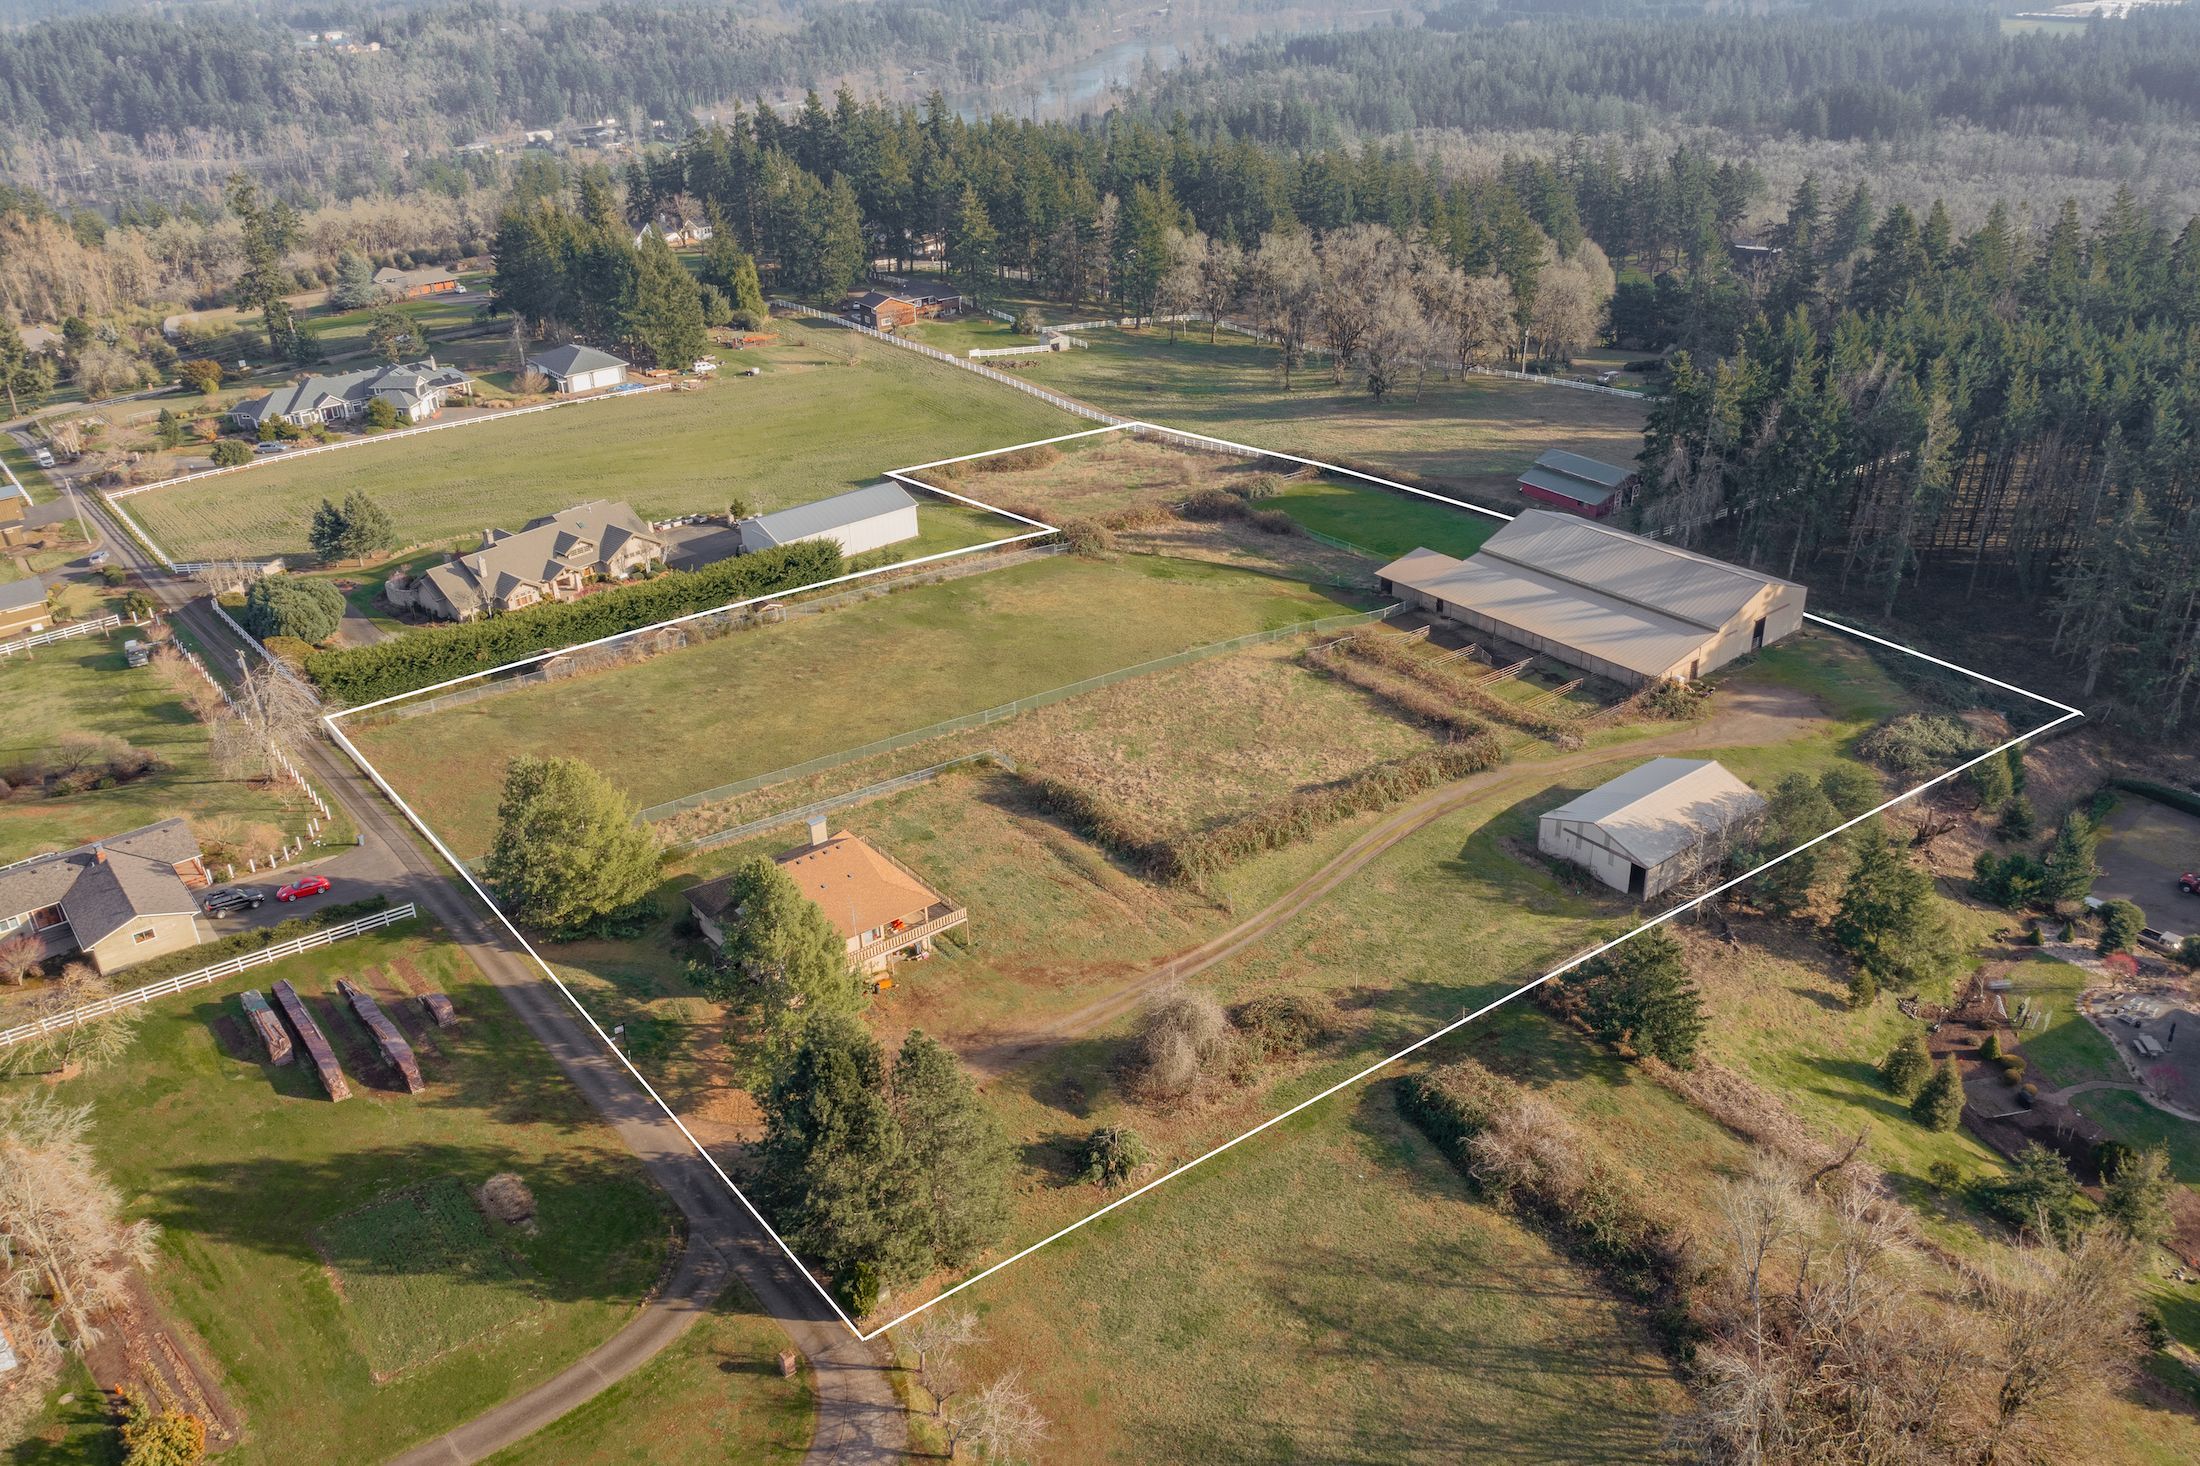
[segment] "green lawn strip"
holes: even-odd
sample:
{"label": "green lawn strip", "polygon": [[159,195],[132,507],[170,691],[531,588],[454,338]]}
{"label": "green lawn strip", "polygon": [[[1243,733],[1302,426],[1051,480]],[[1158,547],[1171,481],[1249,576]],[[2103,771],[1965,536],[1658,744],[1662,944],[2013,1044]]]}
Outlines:
{"label": "green lawn strip", "polygon": [[1302,583],[1201,564],[1134,556],[1105,563],[1064,556],[900,591],[870,602],[741,632],[625,668],[504,694],[453,709],[357,729],[353,736],[378,766],[466,856],[486,847],[504,762],[515,754],[583,751],[645,806],[756,775],[1194,647],[1356,609]]}
{"label": "green lawn strip", "polygon": [[897,335],[958,356],[965,356],[972,349],[994,350],[1043,344],[1038,336],[1017,334],[1009,325],[982,314],[973,314],[957,320],[923,320],[898,330]]}
{"label": "green lawn strip", "polygon": [[1488,377],[1430,381],[1377,402],[1356,384],[1334,385],[1323,365],[1299,371],[1287,392],[1275,371],[1276,349],[1225,332],[1210,346],[1202,329],[1185,329],[1172,344],[1164,327],[1131,332],[1107,328],[1080,333],[1090,348],[1027,358],[1021,375],[1109,410],[1169,426],[1384,474],[1406,475],[1517,503],[1516,475],[1548,448],[1563,448],[1630,465],[1641,447],[1644,405],[1630,399]]}
{"label": "green lawn strip", "polygon": [[488,1458],[488,1466],[723,1466],[727,1463],[790,1463],[802,1458],[812,1429],[814,1401],[807,1367],[790,1379],[780,1376],[776,1353],[787,1346],[785,1336],[737,1282],[708,1314],[649,1362],[527,1439]]}
{"label": "green lawn strip", "polygon": [[[1641,1460],[1656,1454],[1667,1414],[1683,1405],[1683,1393],[1637,1323],[1584,1273],[1523,1225],[1471,1199],[1465,1180],[1396,1114],[1387,1084],[1347,1092],[1055,1244],[962,1296],[979,1313],[986,1343],[971,1358],[979,1378],[1017,1367],[1060,1441],[1085,1460],[1352,1460],[1436,1463],[1469,1454],[1526,1459]],[[1079,1187],[1084,1211],[1103,1203],[1105,1193]]]}
{"label": "green lawn strip", "polygon": [[1281,493],[1261,507],[1280,509],[1308,529],[1392,559],[1421,546],[1463,558],[1478,549],[1504,522],[1475,512],[1400,493],[1328,479],[1288,483]]}
{"label": "green lawn strip", "polygon": [[[486,527],[508,528],[595,496],[623,498],[648,519],[724,509],[737,496],[759,511],[785,507],[877,481],[885,469],[1070,432],[1083,423],[1027,395],[832,325],[782,321],[774,345],[729,355],[721,380],[700,391],[638,394],[278,463],[132,498],[130,509],[179,560],[215,554],[304,554],[311,513],[320,500],[362,489],[390,512],[401,534],[416,544],[477,536]],[[765,366],[756,379],[736,375],[751,363]]]}
{"label": "green lawn strip", "polygon": [[[2108,1040],[2078,1009],[2077,1000],[2090,979],[2081,967],[2043,957],[2017,966],[2005,974],[2013,986],[2005,996],[2013,1016],[2021,999],[2028,998],[2048,1012],[2045,1028],[2020,1030],[2021,1052],[2027,1066],[2026,1079],[2047,1092],[2091,1080],[2129,1081],[2129,1075]],[[2099,1099],[2098,1095],[2079,1096],[2080,1103]],[[2189,1179],[2200,1183],[2200,1168]]]}
{"label": "green lawn strip", "polygon": [[[62,1091],[95,1106],[94,1147],[136,1214],[163,1228],[154,1288],[204,1342],[250,1430],[233,1461],[374,1460],[464,1420],[547,1377],[621,1326],[661,1273],[675,1223],[639,1167],[560,1074],[502,998],[453,947],[422,936],[375,935],[343,942],[151,1006],[128,1059]],[[431,1088],[417,1097],[387,1088],[362,1029],[333,994],[336,978],[389,972],[408,962],[426,988],[448,992],[462,1014],[459,1027],[434,1031],[420,1058]],[[321,1020],[355,1089],[351,1100],[329,1104],[300,1063],[274,1068],[260,1061],[234,994],[289,978]],[[538,1231],[483,1222],[493,1246],[460,1226],[461,1192],[504,1170],[519,1173],[536,1196]],[[398,1197],[434,1198],[443,1228],[395,1228]]]}
{"label": "green lawn strip", "polygon": [[243,825],[267,826],[291,836],[304,835],[312,810],[291,786],[260,787],[220,777],[212,766],[209,733],[151,668],[127,668],[121,645],[133,633],[127,629],[57,642],[29,656],[0,661],[0,703],[10,714],[0,725],[0,775],[53,750],[70,733],[112,735],[159,757],[165,769],[110,788],[51,798],[28,788],[0,802],[0,863],[76,845],[175,815],[188,817],[203,844],[242,834]]}
{"label": "green lawn strip", "polygon": [[0,461],[5,463],[32,503],[40,502],[51,494],[50,486],[46,484],[44,471],[38,468],[30,452],[24,449],[12,434],[0,434]]}

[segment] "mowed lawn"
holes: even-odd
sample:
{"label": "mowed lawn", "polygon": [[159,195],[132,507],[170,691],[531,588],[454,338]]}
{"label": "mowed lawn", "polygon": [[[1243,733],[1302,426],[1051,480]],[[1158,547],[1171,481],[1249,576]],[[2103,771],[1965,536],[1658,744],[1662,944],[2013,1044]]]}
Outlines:
{"label": "mowed lawn", "polygon": [[1185,332],[1172,344],[1164,327],[1135,332],[1107,329],[1083,332],[1091,348],[1021,359],[1020,375],[1116,412],[1265,449],[1279,450],[1381,474],[1402,474],[1507,500],[1518,500],[1514,477],[1547,448],[1564,448],[1625,466],[1639,453],[1646,406],[1627,398],[1490,377],[1430,381],[1416,394],[1409,387],[1378,403],[1356,385],[1335,386],[1319,363],[1297,373],[1287,393],[1274,369],[1275,349],[1226,332],[1211,346],[1202,332]]}
{"label": "mowed lawn", "polygon": [[[321,500],[361,489],[387,509],[408,542],[476,541],[485,527],[516,528],[526,520],[596,496],[625,499],[647,518],[724,509],[738,496],[760,511],[800,503],[878,480],[886,469],[1073,431],[1085,423],[1024,394],[830,324],[777,321],[778,343],[728,355],[721,377],[699,391],[642,393],[282,462],[133,497],[126,507],[179,560],[242,554],[307,554],[311,513]],[[754,365],[762,376],[737,376]]]}
{"label": "mowed lawn", "polygon": [[250,847],[304,832],[310,811],[295,793],[220,778],[212,766],[209,732],[152,668],[128,668],[121,646],[131,631],[72,639],[0,663],[0,779],[15,780],[17,771],[55,753],[70,734],[116,737],[159,758],[163,769],[112,787],[52,798],[30,784],[0,801],[0,863],[81,844],[173,816],[188,816],[202,841]]}
{"label": "mowed lawn", "polygon": [[[126,1059],[61,1088],[62,1098],[93,1103],[97,1156],[138,1215],[163,1229],[153,1290],[200,1337],[247,1429],[242,1444],[222,1458],[243,1463],[381,1460],[545,1379],[625,1324],[657,1280],[676,1237],[676,1220],[634,1160],[550,1061],[502,997],[440,933],[400,929],[322,949],[152,1006]],[[280,1068],[263,1062],[235,994],[290,978],[329,1034],[354,1095],[329,1103],[301,1060]],[[384,1074],[363,1029],[333,993],[339,976],[365,984],[413,1034],[428,1090],[408,1096]],[[537,1203],[534,1229],[484,1219],[471,1207],[471,1190],[506,1170],[522,1177]],[[447,991],[462,1015],[456,1028],[426,1031],[407,992]]]}
{"label": "mowed lawn", "polygon": [[479,854],[489,841],[505,762],[513,756],[577,753],[605,771],[643,806],[763,774],[1200,645],[1358,609],[1311,585],[1220,567],[1139,556],[1105,562],[1061,556],[901,591],[872,601],[740,632],[633,666],[514,691],[448,710],[356,728],[352,734],[376,765],[464,855]]}

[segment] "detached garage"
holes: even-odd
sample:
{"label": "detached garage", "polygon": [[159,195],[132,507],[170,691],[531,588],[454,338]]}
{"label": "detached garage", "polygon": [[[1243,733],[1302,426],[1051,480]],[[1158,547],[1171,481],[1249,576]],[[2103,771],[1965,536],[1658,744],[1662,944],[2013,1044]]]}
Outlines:
{"label": "detached garage", "polygon": [[1800,629],[1806,593],[1803,586],[1563,513],[1531,509],[1520,514],[1465,560],[1420,548],[1377,571],[1385,592],[1463,626],[1631,687],[1666,679],[1690,680]]}
{"label": "detached garage", "polygon": [[555,392],[570,394],[606,389],[624,384],[627,380],[628,362],[590,346],[573,343],[548,350],[528,359],[524,366],[547,377]]}
{"label": "detached garage", "polygon": [[1754,827],[1767,802],[1716,761],[1657,758],[1540,816],[1537,846],[1542,853],[1585,867],[1601,882],[1638,900],[1651,898],[1721,860],[1737,838]]}
{"label": "detached garage", "polygon": [[896,483],[885,482],[795,507],[744,519],[735,526],[742,555],[809,540],[830,539],[838,544],[843,554],[851,557],[916,538],[920,534],[916,501]]}

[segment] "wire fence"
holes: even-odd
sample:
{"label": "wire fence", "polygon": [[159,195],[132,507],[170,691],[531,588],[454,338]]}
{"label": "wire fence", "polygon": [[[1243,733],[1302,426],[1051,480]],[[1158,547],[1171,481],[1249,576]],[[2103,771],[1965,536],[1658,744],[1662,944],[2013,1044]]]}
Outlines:
{"label": "wire fence", "polygon": [[864,326],[836,314],[797,303],[782,300],[772,302],[774,307],[798,316],[830,322],[849,330],[983,376],[1049,403],[1063,411],[1087,420],[1119,427],[1131,421],[1102,411],[1019,378],[936,348]]}
{"label": "wire fence", "polygon": [[992,763],[1013,772],[1018,768],[1013,760],[995,750],[989,749],[961,756],[824,799],[785,809],[721,830],[672,843],[674,849],[701,850],[727,845],[776,828],[808,821],[854,805],[925,784],[954,769],[977,763]]}
{"label": "wire fence", "polygon": [[1006,703],[749,778],[728,783],[648,807],[640,812],[639,820],[652,824],[687,811],[780,783],[812,776],[853,762],[894,752],[931,739],[984,726],[1129,679],[1300,635],[1384,620],[1403,609],[1398,603],[1374,610],[1322,618],[1211,643],[1067,684]]}
{"label": "wire fence", "polygon": [[363,918],[317,931],[296,939],[236,956],[200,969],[143,986],[88,1004],[0,1031],[0,1048],[36,1039],[192,988],[218,981],[244,971],[413,918],[418,910],[411,902]]}

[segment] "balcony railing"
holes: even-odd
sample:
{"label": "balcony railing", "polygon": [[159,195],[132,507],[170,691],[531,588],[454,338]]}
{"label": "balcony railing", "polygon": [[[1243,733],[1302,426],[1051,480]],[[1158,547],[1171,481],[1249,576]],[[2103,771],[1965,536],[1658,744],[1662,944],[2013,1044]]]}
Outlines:
{"label": "balcony railing", "polygon": [[867,963],[881,956],[901,950],[966,922],[968,912],[961,906],[943,902],[930,907],[922,917],[898,930],[890,930],[880,937],[857,948],[853,954],[858,963]]}

